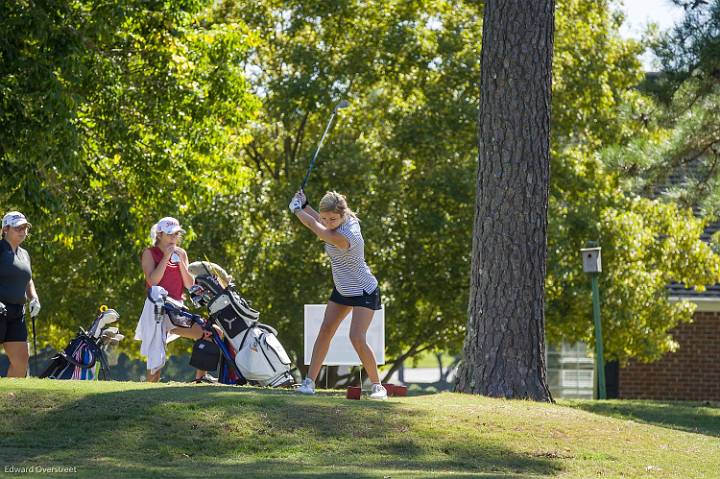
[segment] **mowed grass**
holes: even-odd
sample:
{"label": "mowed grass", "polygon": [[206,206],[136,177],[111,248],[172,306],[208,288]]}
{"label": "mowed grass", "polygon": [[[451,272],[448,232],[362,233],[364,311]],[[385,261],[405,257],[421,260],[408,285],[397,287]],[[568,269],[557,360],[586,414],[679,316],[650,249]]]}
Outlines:
{"label": "mowed grass", "polygon": [[720,478],[720,408],[702,405],[614,401],[602,402],[578,401],[549,404],[503,400],[449,393],[391,399],[385,402],[346,400],[341,392],[324,391],[312,398],[281,390],[173,383],[160,384],[1,379],[0,384],[0,468],[76,467],[76,473],[24,473],[21,477],[126,477],[130,478],[251,477],[278,478],[322,477],[390,478],[433,477],[530,478],[539,477],[576,478]]}

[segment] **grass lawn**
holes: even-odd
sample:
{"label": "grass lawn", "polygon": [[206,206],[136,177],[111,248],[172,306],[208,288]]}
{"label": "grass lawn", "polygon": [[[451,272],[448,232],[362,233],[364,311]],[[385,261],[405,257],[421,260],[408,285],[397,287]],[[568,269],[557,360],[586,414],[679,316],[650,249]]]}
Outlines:
{"label": "grass lawn", "polygon": [[[0,472],[25,477],[123,477],[132,478],[249,477],[282,478],[319,477],[392,478],[431,477],[527,478],[544,477],[571,478],[720,478],[720,408],[693,404],[621,401],[567,401],[556,405],[494,399],[449,393],[391,399],[385,402],[346,400],[341,392],[329,391],[305,398],[290,391],[175,383],[160,384],[0,379]],[[76,472],[41,472],[13,474],[10,468],[74,467]]]}

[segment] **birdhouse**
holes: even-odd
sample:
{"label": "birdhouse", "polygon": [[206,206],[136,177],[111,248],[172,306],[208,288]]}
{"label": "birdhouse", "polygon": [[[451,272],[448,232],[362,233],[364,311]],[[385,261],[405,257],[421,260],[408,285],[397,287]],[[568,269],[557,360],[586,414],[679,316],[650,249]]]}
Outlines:
{"label": "birdhouse", "polygon": [[589,273],[598,273],[602,272],[601,261],[601,247],[593,247],[591,248],[585,248],[581,249],[581,252],[583,260],[583,268],[584,272]]}

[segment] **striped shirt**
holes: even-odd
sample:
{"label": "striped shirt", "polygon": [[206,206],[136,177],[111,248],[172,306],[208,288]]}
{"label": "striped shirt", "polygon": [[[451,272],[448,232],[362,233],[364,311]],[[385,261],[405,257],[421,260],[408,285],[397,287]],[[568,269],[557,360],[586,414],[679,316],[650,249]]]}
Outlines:
{"label": "striped shirt", "polygon": [[360,296],[371,293],[377,288],[378,283],[365,261],[364,254],[364,242],[361,232],[359,221],[352,216],[348,216],[344,223],[335,230],[346,238],[350,246],[345,251],[329,243],[325,243],[325,250],[330,258],[331,262],[334,285],[340,294],[347,297]]}

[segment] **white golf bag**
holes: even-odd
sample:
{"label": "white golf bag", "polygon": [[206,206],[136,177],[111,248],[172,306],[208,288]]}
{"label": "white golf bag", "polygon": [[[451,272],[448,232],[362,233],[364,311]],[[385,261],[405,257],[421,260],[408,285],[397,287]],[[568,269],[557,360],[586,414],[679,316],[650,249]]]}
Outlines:
{"label": "white golf bag", "polygon": [[260,313],[249,306],[246,300],[235,291],[230,277],[219,266],[206,262],[195,262],[190,265],[190,272],[196,277],[196,284],[190,291],[192,300],[195,304],[207,306],[212,321],[222,329],[225,337],[235,353],[235,364],[245,379],[263,386],[278,387],[294,383],[294,377],[290,374],[291,360],[277,338],[277,330],[259,322]]}

